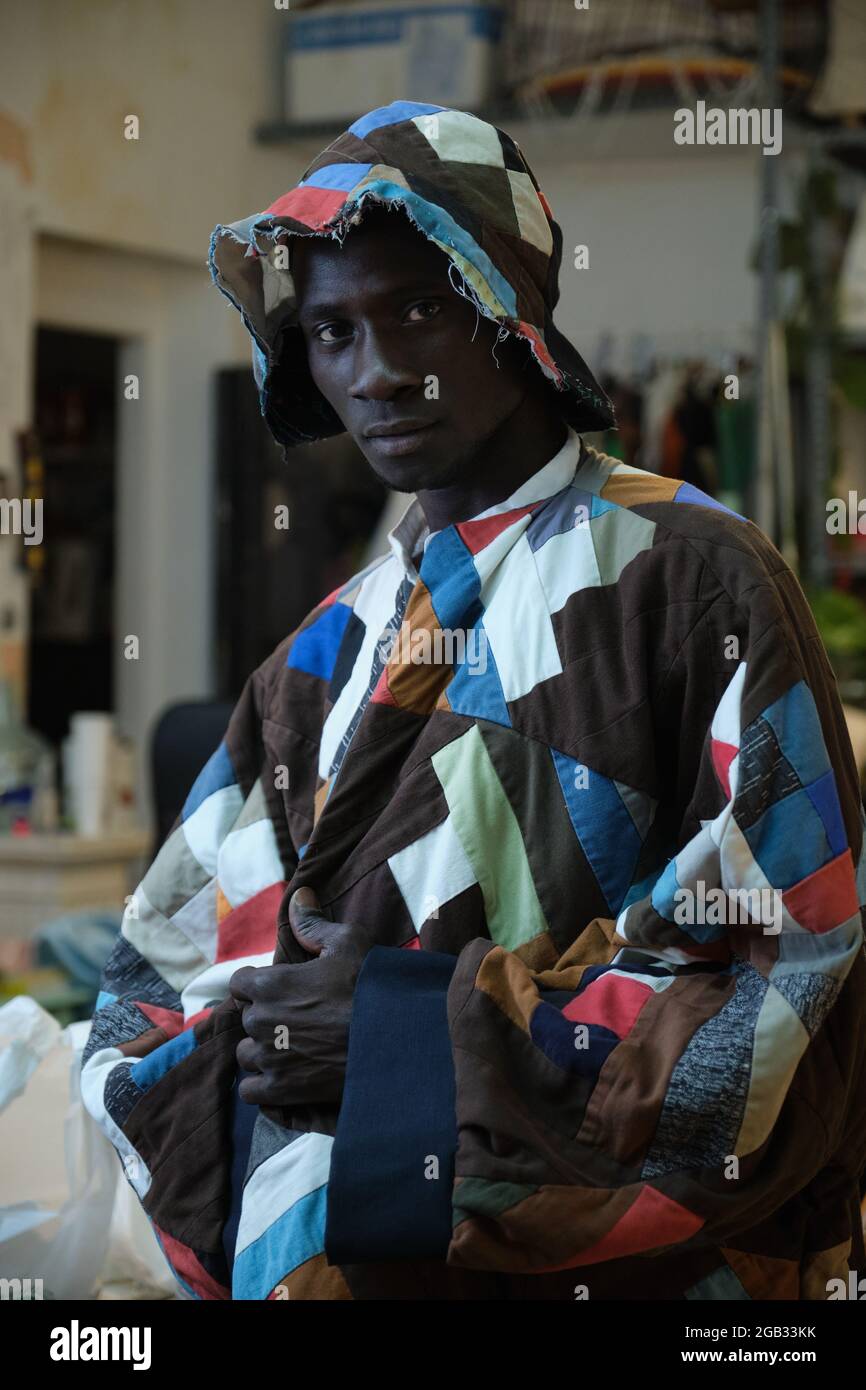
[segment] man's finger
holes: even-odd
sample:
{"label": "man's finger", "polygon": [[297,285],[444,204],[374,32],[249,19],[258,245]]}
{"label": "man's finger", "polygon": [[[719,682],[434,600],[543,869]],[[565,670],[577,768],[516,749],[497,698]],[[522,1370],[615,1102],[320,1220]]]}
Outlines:
{"label": "man's finger", "polygon": [[255,1073],[261,1073],[261,1068],[258,1060],[259,1046],[252,1038],[246,1037],[236,1047],[236,1059],[239,1067],[246,1072]]}
{"label": "man's finger", "polygon": [[269,1078],[266,1074],[253,1074],[240,1080],[238,1087],[238,1094],[241,1100],[247,1103],[263,1106],[273,1106],[288,1103],[284,1098],[277,1099],[274,1093],[273,1085]]}
{"label": "man's finger", "polygon": [[256,997],[256,977],[258,973],[257,967],[249,966],[244,966],[235,971],[229,981],[229,991],[235,999],[250,1002]]}
{"label": "man's finger", "polygon": [[289,904],[289,921],[294,937],[310,955],[318,956],[334,944],[341,928],[328,919],[323,913],[317,896],[312,888],[306,886],[297,889],[291,896]]}

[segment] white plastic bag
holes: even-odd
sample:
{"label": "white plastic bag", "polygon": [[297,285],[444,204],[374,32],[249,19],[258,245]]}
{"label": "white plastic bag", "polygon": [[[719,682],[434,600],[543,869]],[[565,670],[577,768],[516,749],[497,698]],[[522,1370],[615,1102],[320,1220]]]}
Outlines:
{"label": "white plastic bag", "polygon": [[0,1009],[0,1278],[31,1280],[31,1297],[84,1300],[94,1296],[97,1280],[105,1260],[119,1164],[112,1147],[82,1106],[78,1083],[80,1053],[89,1031],[89,1023],[72,1024],[64,1030],[33,1000],[22,995]]}
{"label": "white plastic bag", "polygon": [[123,1298],[178,1297],[178,1287],[137,1199],[125,1179],[112,1145],[83,1106],[79,1085],[80,1060],[90,1029],[90,1022],[75,1023],[64,1029],[32,999],[22,995],[0,1008],[0,1278],[21,1279],[24,1296],[36,1297],[77,1300],[106,1296],[102,1287],[110,1280]]}

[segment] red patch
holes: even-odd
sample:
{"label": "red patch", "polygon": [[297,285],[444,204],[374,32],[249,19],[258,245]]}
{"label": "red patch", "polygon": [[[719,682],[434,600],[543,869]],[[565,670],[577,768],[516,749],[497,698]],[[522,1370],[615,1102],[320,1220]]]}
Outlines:
{"label": "red patch", "polygon": [[634,1255],[663,1246],[680,1244],[691,1238],[705,1224],[703,1219],[649,1185],[643,1187],[635,1201],[617,1222],[600,1240],[577,1256],[560,1264],[535,1271],[540,1274]]}
{"label": "red patch", "polygon": [[347,198],[344,190],[324,189],[308,186],[303,186],[291,190],[280,198],[266,210],[266,215],[277,217],[289,217],[302,223],[313,229],[322,228],[335,215]]}
{"label": "red patch", "polygon": [[163,1028],[168,1038],[178,1035],[184,1028],[183,1016],[181,1012],[167,1009],[137,1000],[132,1001],[153,1024]]}
{"label": "red patch", "polygon": [[277,928],[276,924],[277,912],[287,884],[283,881],[278,881],[260,892],[246,902],[231,910],[223,919],[218,928],[217,953],[215,963],[271,952],[275,949]]}
{"label": "red patch", "polygon": [[215,1300],[224,1301],[232,1299],[228,1288],[219,1284],[204,1268],[192,1250],[153,1224],[166,1255],[173,1268],[180,1277],[200,1298],[210,1301]]}
{"label": "red patch", "polygon": [[540,361],[554,373],[557,381],[561,379],[562,373],[555,363],[539,333],[529,324],[523,321],[518,321],[519,332],[531,341],[536,358]]}
{"label": "red patch", "polygon": [[512,510],[474,521],[469,521],[458,524],[456,528],[471,554],[477,554],[502,532],[520,518],[530,514],[534,510],[534,506],[523,506]]}
{"label": "red patch", "polygon": [[654,993],[646,984],[607,973],[589,984],[584,992],[571,1001],[562,1011],[563,1017],[574,1023],[596,1024],[612,1031],[621,1039],[629,1033],[648,998]]}
{"label": "red patch", "polygon": [[213,1011],[213,1006],[208,1006],[188,1018],[184,1026],[184,1031],[194,1027],[199,1022],[207,1018]]}
{"label": "red patch", "polygon": [[370,699],[370,703],[381,704],[397,707],[397,703],[390,689],[387,676],[387,666],[382,671]]}
{"label": "red patch", "polygon": [[730,798],[731,792],[729,773],[730,766],[739,749],[735,747],[711,738],[711,750],[713,765],[720,783],[727,797]]}
{"label": "red patch", "polygon": [[858,896],[852,854],[849,848],[836,858],[790,888],[781,892],[782,901],[786,909],[802,927],[817,934],[829,931],[847,921],[859,912]]}

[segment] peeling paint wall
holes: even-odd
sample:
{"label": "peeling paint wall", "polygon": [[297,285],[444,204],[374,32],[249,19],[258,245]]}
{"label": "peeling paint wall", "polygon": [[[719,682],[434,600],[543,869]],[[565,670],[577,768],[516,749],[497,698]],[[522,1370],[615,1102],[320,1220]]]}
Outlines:
{"label": "peeling paint wall", "polygon": [[[116,662],[118,726],[136,739],[143,758],[157,711],[174,699],[204,697],[213,689],[213,374],[220,366],[249,363],[249,340],[235,311],[212,287],[205,261],[212,227],[265,206],[295,180],[322,141],[296,150],[261,148],[251,138],[255,124],[273,115],[278,98],[274,35],[282,18],[269,5],[111,0],[0,0],[0,239],[0,471],[11,471],[14,433],[30,423],[33,402],[32,357],[36,323],[112,333],[122,339],[124,360],[143,362],[142,397],[134,413],[122,404],[116,630],[142,634],[144,655],[138,665]],[[0,610],[8,625],[0,633],[0,661],[24,693],[28,590],[11,563],[16,544],[0,539]],[[140,139],[124,139],[124,120],[138,116]]]}
{"label": "peeling paint wall", "polygon": [[[0,107],[27,131],[39,202],[39,225],[54,233],[187,258],[202,265],[212,227],[268,205],[297,175],[323,142],[315,139],[297,150],[259,146],[252,141],[253,127],[279,110],[279,37],[283,16],[268,4],[240,4],[235,0],[70,0],[2,0],[3,45],[0,55]],[[140,119],[140,140],[124,140],[124,118],[132,113]]]}

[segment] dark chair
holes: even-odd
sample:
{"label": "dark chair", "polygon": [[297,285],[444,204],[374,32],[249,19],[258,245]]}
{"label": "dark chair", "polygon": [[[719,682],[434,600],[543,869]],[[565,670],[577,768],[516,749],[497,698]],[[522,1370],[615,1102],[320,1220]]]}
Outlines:
{"label": "dark chair", "polygon": [[204,700],[178,703],[166,708],[159,717],[154,729],[151,744],[152,788],[156,822],[154,857],[167,837],[197,776],[219,744],[226,731],[233,708],[232,702]]}

